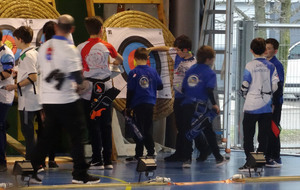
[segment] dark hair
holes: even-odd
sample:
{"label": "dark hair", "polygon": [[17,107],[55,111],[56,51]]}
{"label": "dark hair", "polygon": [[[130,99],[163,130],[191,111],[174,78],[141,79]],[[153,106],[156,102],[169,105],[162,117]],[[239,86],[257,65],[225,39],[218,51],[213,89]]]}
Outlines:
{"label": "dark hair", "polygon": [[2,42],[3,35],[2,30],[0,30],[0,39]]}
{"label": "dark hair", "polygon": [[197,50],[197,56],[196,56],[198,64],[199,63],[203,63],[207,60],[205,59],[210,59],[215,58],[215,53],[214,49],[210,46],[207,46],[205,45],[201,47]]}
{"label": "dark hair", "polygon": [[257,38],[253,39],[250,45],[251,50],[257,55],[262,55],[266,50],[266,43],[264,39],[262,38]]}
{"label": "dark hair", "polygon": [[140,60],[147,60],[148,58],[148,50],[147,52],[146,48],[140,47],[138,48],[137,48],[134,54],[134,58]]}
{"label": "dark hair", "polygon": [[100,31],[103,24],[103,21],[101,17],[97,16],[92,16],[94,17],[86,17],[85,20],[85,26],[89,35],[97,35]]}
{"label": "dark hair", "polygon": [[180,35],[182,36],[177,37],[174,42],[174,47],[176,47],[182,50],[187,49],[189,51],[191,51],[192,45],[192,43],[189,37],[185,35]]}
{"label": "dark hair", "polygon": [[272,44],[274,49],[277,50],[278,50],[279,46],[279,42],[275,39],[273,38],[269,38],[265,40],[266,44]]}
{"label": "dark hair", "polygon": [[13,32],[13,36],[14,36],[19,39],[23,40],[24,44],[25,42],[26,44],[31,42],[33,38],[33,31],[30,27],[26,26],[22,26],[18,28]]}
{"label": "dark hair", "polygon": [[46,41],[52,38],[55,34],[55,32],[54,27],[56,23],[53,21],[49,21],[45,23],[42,29],[43,32],[45,36],[45,41]]}

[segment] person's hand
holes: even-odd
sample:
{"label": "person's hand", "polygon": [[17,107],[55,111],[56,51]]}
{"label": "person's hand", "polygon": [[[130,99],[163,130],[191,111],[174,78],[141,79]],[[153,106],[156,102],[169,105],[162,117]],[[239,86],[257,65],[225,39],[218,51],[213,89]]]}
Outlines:
{"label": "person's hand", "polygon": [[83,84],[77,85],[77,90],[76,90],[79,95],[83,94],[88,91],[89,87],[90,89],[90,85],[89,81],[85,80],[81,83]]}
{"label": "person's hand", "polygon": [[220,112],[219,106],[216,104],[217,105],[213,105],[212,107],[213,111],[214,109],[217,114],[221,113]]}
{"label": "person's hand", "polygon": [[5,86],[5,90],[10,91],[17,89],[17,85],[16,84],[13,84]]}

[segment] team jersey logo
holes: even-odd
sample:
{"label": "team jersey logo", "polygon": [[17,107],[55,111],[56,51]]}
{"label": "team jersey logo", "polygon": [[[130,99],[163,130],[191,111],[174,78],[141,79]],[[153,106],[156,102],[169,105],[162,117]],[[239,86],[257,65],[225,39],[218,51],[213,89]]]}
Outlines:
{"label": "team jersey logo", "polygon": [[149,79],[146,77],[145,76],[141,77],[141,79],[139,81],[139,83],[142,88],[148,88],[149,86]]}
{"label": "team jersey logo", "polygon": [[105,89],[105,85],[101,82],[97,82],[94,84],[94,88],[93,89],[95,94],[102,94],[103,93]]}
{"label": "team jersey logo", "polygon": [[48,47],[46,51],[46,59],[50,61],[51,59],[52,61],[52,55],[53,51],[52,47]]}
{"label": "team jersey logo", "polygon": [[193,75],[189,76],[187,81],[188,85],[188,86],[193,87],[195,87],[199,82],[200,81],[197,75]]}

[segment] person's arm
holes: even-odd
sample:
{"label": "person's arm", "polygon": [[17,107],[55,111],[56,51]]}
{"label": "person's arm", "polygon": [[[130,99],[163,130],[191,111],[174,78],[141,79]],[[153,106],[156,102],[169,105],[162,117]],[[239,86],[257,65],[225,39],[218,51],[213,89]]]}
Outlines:
{"label": "person's arm", "polygon": [[170,47],[166,46],[154,46],[156,47],[151,47],[147,48],[147,50],[152,51],[169,51]]}
{"label": "person's arm", "polygon": [[123,63],[123,57],[118,53],[116,57],[115,58],[114,62],[111,63],[114,65],[119,65]]}
{"label": "person's arm", "polygon": [[208,97],[212,104],[212,109],[213,109],[215,110],[218,115],[220,111],[220,110],[215,100],[214,95],[214,89],[212,88],[207,88],[207,91]]}
{"label": "person's arm", "polygon": [[33,83],[34,82],[36,82],[37,78],[37,73],[32,73],[30,74],[29,74],[27,78],[21,81],[16,84],[7,85],[5,88],[6,90],[10,91],[14,90],[18,88],[18,86],[21,87],[23,87]]}
{"label": "person's arm", "polygon": [[74,78],[76,83],[80,85],[80,83],[81,85],[84,79],[81,71],[73,71],[75,72],[71,72],[70,74],[72,78]]}
{"label": "person's arm", "polygon": [[12,72],[12,70],[5,70],[1,72],[0,73],[0,80],[5,80],[5,79],[10,77]]}

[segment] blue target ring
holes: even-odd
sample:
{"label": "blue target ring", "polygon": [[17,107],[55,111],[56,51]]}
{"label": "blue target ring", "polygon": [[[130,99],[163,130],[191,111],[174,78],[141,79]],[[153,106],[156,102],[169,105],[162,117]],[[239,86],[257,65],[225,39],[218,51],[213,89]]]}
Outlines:
{"label": "blue target ring", "polygon": [[[136,49],[140,47],[148,48],[149,47],[153,47],[153,45],[147,40],[146,39],[139,36],[132,36],[127,38],[121,43],[121,44],[118,50],[118,52],[122,55],[123,59],[123,67],[125,71],[122,75],[125,81],[127,81],[127,74],[134,68],[132,64],[133,56]],[[160,75],[161,71],[161,63],[160,58],[157,52],[150,52],[149,56],[150,66],[155,69],[156,69],[159,75]]]}

